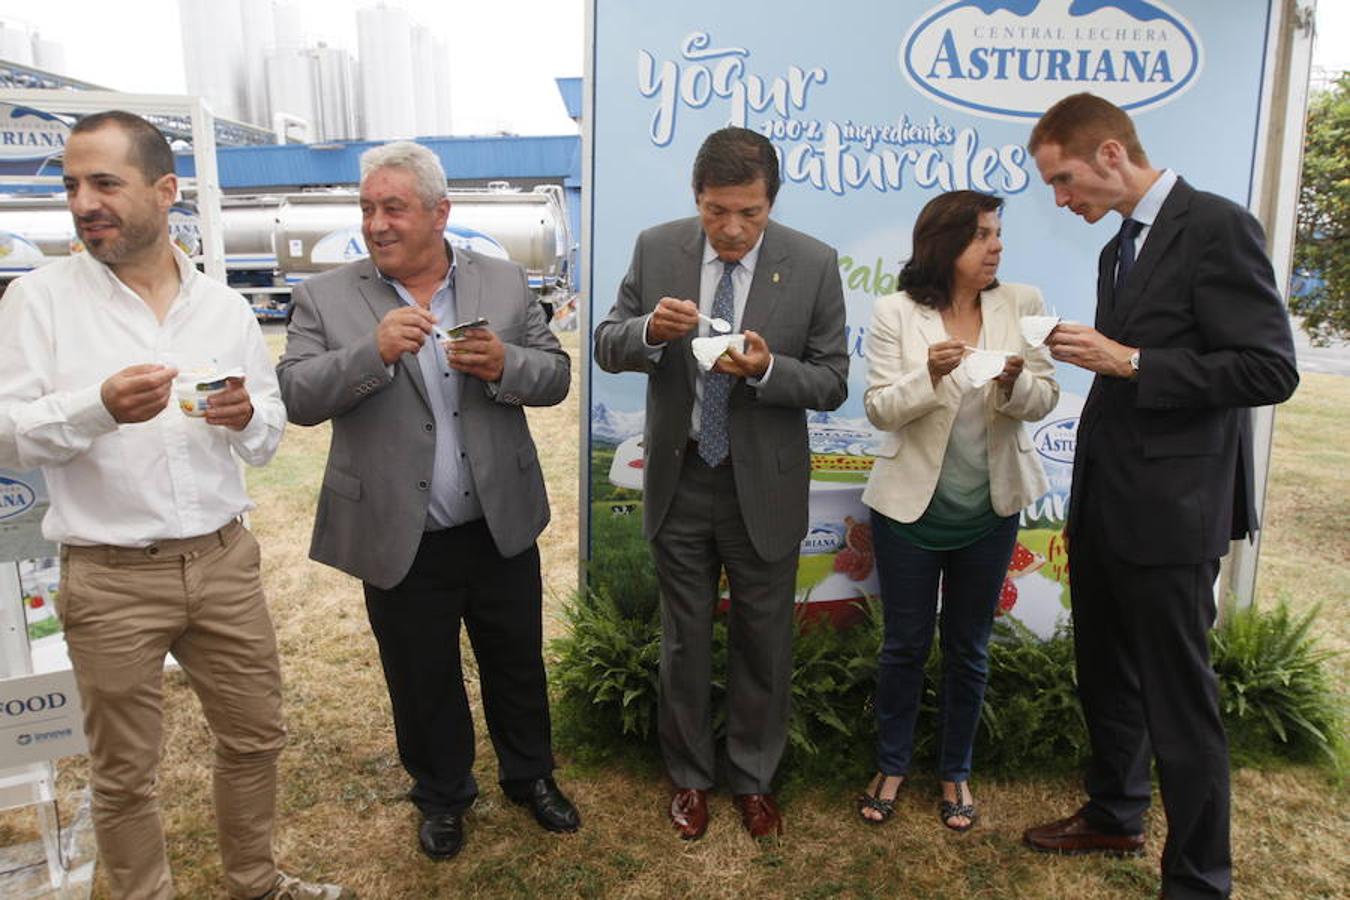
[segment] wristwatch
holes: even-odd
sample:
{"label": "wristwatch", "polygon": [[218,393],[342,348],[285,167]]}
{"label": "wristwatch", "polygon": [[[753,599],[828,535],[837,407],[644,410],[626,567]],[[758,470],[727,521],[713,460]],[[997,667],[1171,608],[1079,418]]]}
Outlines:
{"label": "wristwatch", "polygon": [[1140,350],[1136,349],[1129,355],[1128,362],[1131,370],[1130,377],[1132,379],[1138,376],[1140,364]]}

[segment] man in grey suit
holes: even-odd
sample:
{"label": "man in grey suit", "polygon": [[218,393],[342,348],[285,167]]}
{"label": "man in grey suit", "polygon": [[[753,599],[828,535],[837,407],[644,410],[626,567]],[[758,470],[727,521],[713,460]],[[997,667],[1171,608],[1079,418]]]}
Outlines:
{"label": "man in grey suit", "polygon": [[[727,757],[727,777],[745,828],[756,838],[782,832],[782,818],[772,795],[772,782],[786,742],[792,659],[793,612],[799,544],[806,532],[810,462],[805,409],[836,409],[846,397],[845,309],[835,250],[768,218],[781,178],[773,144],[755,132],[733,126],[708,136],[694,164],[693,187],[699,216],[658,225],[641,233],[614,307],[594,331],[595,358],[605,371],[648,374],[644,444],[644,534],[652,543],[661,592],[662,643],[659,730],[666,765],[675,789],[669,814],[682,839],[699,839],[708,825],[707,793],[715,781],[710,701],[710,644],[720,573],[725,568],[730,586]],[[725,319],[744,336],[744,352],[730,349],[707,374],[700,371],[690,350],[693,337],[710,333],[699,314]]]}
{"label": "man in grey suit", "polygon": [[[542,827],[571,832],[580,825],[576,810],[555,785],[542,647],[542,597],[537,537],[550,519],[543,477],[522,406],[557,404],[569,389],[570,361],[553,335],[519,265],[448,246],[443,235],[450,208],[444,172],[434,153],[412,142],[396,142],[363,154],[360,201],[369,258],[312,278],[295,289],[286,350],[277,368],[289,420],[303,426],[333,420],[332,441],[317,512],[310,557],[361,579],[391,698],[401,761],[415,782],[409,795],[424,817],[418,835],[423,852],[435,859],[451,858],[463,844],[463,814],[475,799],[473,727],[460,666],[460,622],[465,622],[478,664],[486,721],[498,757],[500,785],[513,801],[530,806]],[[478,319],[489,324],[445,332],[454,322]]]}

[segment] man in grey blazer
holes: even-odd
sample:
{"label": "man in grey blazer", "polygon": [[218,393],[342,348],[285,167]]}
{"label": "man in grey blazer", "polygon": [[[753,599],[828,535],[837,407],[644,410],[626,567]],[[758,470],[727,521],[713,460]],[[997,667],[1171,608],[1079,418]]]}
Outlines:
{"label": "man in grey blazer", "polygon": [[[296,288],[279,379],[289,419],[304,426],[332,420],[334,430],[314,527],[311,557],[361,579],[391,698],[401,762],[415,781],[410,796],[424,817],[418,834],[422,850],[435,860],[452,857],[463,843],[463,814],[475,799],[473,725],[461,675],[459,630],[464,621],[477,658],[487,725],[497,754],[501,787],[513,801],[530,806],[543,828],[571,832],[580,825],[576,810],[555,785],[542,647],[542,597],[537,537],[550,519],[543,477],[522,406],[557,404],[569,389],[570,361],[549,329],[519,265],[448,246],[443,235],[449,212],[444,171],[434,153],[412,142],[398,142],[369,150],[361,157],[363,234],[371,257],[313,278]],[[458,331],[453,324],[482,318],[489,324]]]}
{"label": "man in grey blazer", "polygon": [[[594,331],[595,358],[605,371],[648,374],[644,444],[644,535],[651,541],[661,590],[662,643],[659,730],[663,753],[674,790],[669,814],[681,838],[696,839],[707,830],[707,793],[715,779],[710,701],[710,644],[720,574],[725,567],[731,592],[726,776],[745,827],[756,838],[782,832],[781,816],[772,795],[772,782],[785,745],[792,664],[792,626],[799,543],[806,533],[810,462],[805,409],[835,410],[846,398],[845,310],[835,250],[821,242],[769,220],[780,181],[778,160],[771,142],[755,132],[733,126],[708,136],[694,163],[693,183],[698,216],[657,226],[641,233],[614,307]],[[730,349],[708,374],[700,371],[691,351],[692,338],[710,333],[700,314],[726,319],[744,338],[744,352]]]}

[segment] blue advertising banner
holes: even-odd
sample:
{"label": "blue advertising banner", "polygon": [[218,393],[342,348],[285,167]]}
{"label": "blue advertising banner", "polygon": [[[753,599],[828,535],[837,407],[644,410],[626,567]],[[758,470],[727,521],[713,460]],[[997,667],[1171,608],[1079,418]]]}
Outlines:
{"label": "blue advertising banner", "polygon": [[35,557],[56,555],[57,547],[43,538],[40,526],[50,503],[43,475],[39,470],[20,472],[0,468],[0,563],[12,562]]}
{"label": "blue advertising banner", "polygon": [[[37,666],[33,671],[49,671],[60,668],[69,668],[60,621],[55,612],[55,601],[61,581],[57,547],[42,536],[41,525],[49,506],[48,491],[41,470],[19,472],[0,468],[0,567],[13,566],[18,579],[0,578],[0,628],[26,629],[30,654]],[[24,672],[27,668],[6,657],[4,642],[0,641],[0,676]]]}
{"label": "blue advertising banner", "polygon": [[[612,304],[639,230],[695,212],[689,177],[695,152],[708,133],[731,123],[771,137],[780,155],[784,185],[773,208],[774,218],[836,246],[848,309],[849,399],[834,413],[809,413],[812,455],[811,526],[802,546],[797,598],[835,609],[877,591],[862,493],[876,436],[863,411],[866,335],[874,299],[895,290],[897,273],[909,255],[913,222],[924,204],[942,191],[968,188],[1004,196],[1002,281],[1037,285],[1054,313],[1072,321],[1093,322],[1097,253],[1119,225],[1113,215],[1091,226],[1056,205],[1025,147],[1035,118],[1061,97],[1087,89],[1130,110],[1153,164],[1176,170],[1197,187],[1250,203],[1265,65],[1270,0],[1171,0],[958,0],[942,3],[864,0],[731,5],[702,0],[671,4],[593,0],[589,128],[591,323],[601,320]],[[1046,419],[1026,426],[1050,478],[1051,490],[1023,511],[1021,535],[1000,605],[1040,634],[1049,634],[1067,609],[1067,575],[1062,537],[1077,419],[1090,379],[1082,370],[1060,365],[1061,403]],[[590,553],[593,582],[605,559],[640,544],[644,377],[590,368]]]}
{"label": "blue advertising banner", "polygon": [[63,152],[71,128],[64,120],[48,113],[8,103],[0,103],[0,175],[30,175],[53,174],[45,169],[58,159]]}

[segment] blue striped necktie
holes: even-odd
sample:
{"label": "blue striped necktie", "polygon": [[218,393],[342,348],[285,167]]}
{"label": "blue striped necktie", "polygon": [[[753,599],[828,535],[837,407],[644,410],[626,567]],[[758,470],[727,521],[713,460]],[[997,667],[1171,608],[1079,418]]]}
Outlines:
{"label": "blue striped necktie", "polygon": [[[717,467],[726,457],[729,450],[728,411],[728,400],[734,380],[733,376],[710,371],[706,374],[702,399],[699,444],[699,456],[711,467]],[[724,262],[724,270],[716,288],[712,310],[712,317],[734,322],[734,290],[732,276],[738,265],[738,261]]]}

